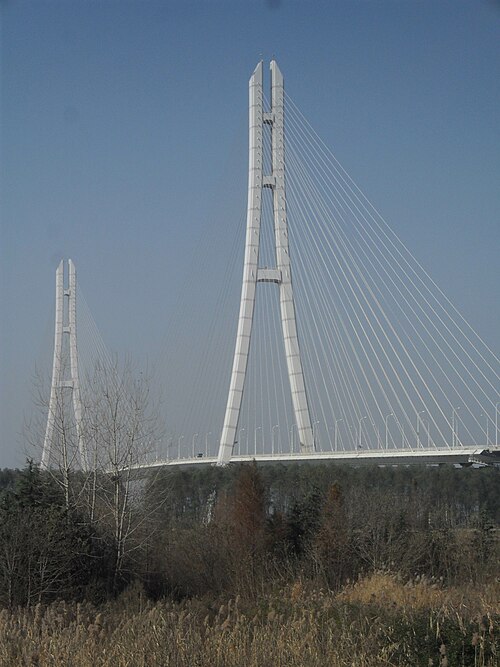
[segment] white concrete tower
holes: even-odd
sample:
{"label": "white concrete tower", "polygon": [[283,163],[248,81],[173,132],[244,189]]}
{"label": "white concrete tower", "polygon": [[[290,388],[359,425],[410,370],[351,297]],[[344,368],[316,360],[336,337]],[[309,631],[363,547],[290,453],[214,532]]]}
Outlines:
{"label": "white concrete tower", "polygon": [[[64,288],[64,259],[60,262],[56,271],[56,297],[54,351],[51,387],[46,429],[41,462],[41,469],[47,469],[49,465],[56,421],[63,405],[62,392],[66,389],[71,390],[78,449],[82,468],[87,470],[87,455],[84,441],[82,425],[82,410],[78,364],[77,330],[76,287],[76,271],[73,261],[68,259],[68,288]],[[65,334],[69,337],[69,379],[64,378],[66,364],[63,362]]]}
{"label": "white concrete tower", "polygon": [[[244,388],[250,344],[257,284],[261,282],[274,282],[279,286],[282,329],[295,418],[298,430],[301,451],[305,453],[314,451],[314,440],[301,361],[294,306],[287,223],[285,181],[284,98],[283,77],[274,59],[270,64],[271,76],[271,112],[265,112],[263,106],[262,77],[262,62],[258,64],[249,82],[249,165],[246,243],[240,309],[235,351],[228,398],[218,457],[218,465],[226,464],[231,458],[236,436]],[[276,268],[259,269],[259,249],[263,188],[272,188],[276,255]],[[272,174],[263,175],[263,137],[265,124],[270,125],[272,140]]]}

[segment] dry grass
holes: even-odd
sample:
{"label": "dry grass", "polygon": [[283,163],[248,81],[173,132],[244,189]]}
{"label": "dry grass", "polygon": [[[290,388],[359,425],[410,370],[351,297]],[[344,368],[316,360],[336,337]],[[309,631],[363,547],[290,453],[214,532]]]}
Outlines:
{"label": "dry grass", "polygon": [[339,600],[363,604],[375,604],[385,607],[395,607],[403,611],[439,610],[450,613],[458,612],[465,618],[474,618],[481,614],[500,615],[500,580],[494,580],[487,585],[483,584],[472,584],[467,587],[443,587],[439,581],[433,581],[421,576],[403,583],[398,576],[385,573],[374,573],[345,588],[338,596]]}
{"label": "dry grass", "polygon": [[[98,608],[83,604],[56,603],[49,606],[0,613],[0,667],[287,667],[357,667],[402,666],[432,665],[496,667],[494,618],[499,609],[491,603],[496,589],[461,593],[418,581],[406,586],[389,575],[379,573],[348,587],[337,596],[321,590],[310,590],[300,582],[282,591],[265,594],[257,601],[231,600],[215,604],[207,600],[195,599],[181,603],[166,601],[151,604],[137,588],[129,591],[118,600]],[[458,654],[462,656],[461,661],[453,661]]]}

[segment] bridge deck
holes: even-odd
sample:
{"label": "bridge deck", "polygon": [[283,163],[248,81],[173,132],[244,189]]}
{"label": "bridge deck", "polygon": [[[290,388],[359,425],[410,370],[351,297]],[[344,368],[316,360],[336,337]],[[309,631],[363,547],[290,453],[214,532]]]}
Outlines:
{"label": "bridge deck", "polygon": [[[358,450],[335,452],[318,452],[303,454],[297,453],[289,454],[236,455],[231,458],[231,463],[243,463],[255,460],[258,464],[319,462],[326,461],[356,465],[370,464],[379,465],[434,465],[443,464],[470,465],[474,464],[485,465],[500,465],[500,451],[495,451],[474,445],[465,447],[455,448],[448,447],[413,450],[382,450],[378,449],[368,450]],[[217,465],[217,456],[202,457],[173,459],[169,460],[159,460],[134,466],[135,469],[145,470],[166,467],[184,468],[198,466]]]}

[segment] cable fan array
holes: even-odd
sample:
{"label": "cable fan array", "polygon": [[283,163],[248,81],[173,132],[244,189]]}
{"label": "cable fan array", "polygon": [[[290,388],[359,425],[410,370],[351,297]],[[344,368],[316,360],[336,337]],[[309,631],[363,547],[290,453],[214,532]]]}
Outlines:
{"label": "cable fan array", "polygon": [[[288,95],[286,99],[286,187],[291,260],[300,344],[316,450],[393,449],[419,449],[477,444],[489,446],[498,443],[498,361],[380,216],[310,126]],[[242,221],[232,232],[232,247],[210,323],[199,323],[203,333],[200,343],[201,360],[197,363],[193,348],[176,358],[179,389],[174,414],[190,406],[176,428],[172,427],[171,448],[176,454],[216,453],[222,425],[237,318],[237,292],[230,287],[240,284],[243,247]],[[258,283],[247,375],[234,453],[248,455],[299,452],[298,431],[294,422],[281,326],[278,291],[274,283]],[[272,191],[263,189],[259,267],[276,266]],[[264,133],[264,171],[270,174],[271,130],[267,126]]]}
{"label": "cable fan array", "polygon": [[310,405],[328,443],[333,444],[328,432],[332,426],[334,440],[349,448],[454,446],[477,443],[488,445],[498,442],[498,360],[462,317],[369,202],[310,126],[292,101],[287,96],[287,184],[289,224],[300,333],[305,356]]}
{"label": "cable fan array", "polygon": [[[286,95],[286,192],[292,274],[300,347],[316,450],[349,451],[360,449],[414,450],[465,445],[495,446],[499,440],[499,362],[362,193],[308,123],[290,97]],[[210,230],[190,265],[197,267],[196,275],[190,273],[173,315],[167,343],[155,366],[164,386],[166,437],[153,445],[159,459],[216,454],[224,417],[235,338],[244,244],[244,215],[237,224],[227,219],[228,226]],[[283,342],[278,289],[274,283],[258,283],[248,367],[234,454],[251,455],[299,452],[298,430],[294,420]],[[80,291],[79,302],[79,350],[83,368],[114,366]],[[276,264],[272,190],[263,189],[259,266],[273,268]],[[264,130],[264,172],[271,173],[271,130],[268,125]],[[226,251],[226,262],[221,261],[222,250]]]}

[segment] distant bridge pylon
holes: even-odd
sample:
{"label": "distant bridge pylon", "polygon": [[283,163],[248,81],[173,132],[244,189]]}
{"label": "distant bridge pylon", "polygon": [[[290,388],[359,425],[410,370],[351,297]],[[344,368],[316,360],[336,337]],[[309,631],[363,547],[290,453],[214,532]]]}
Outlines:
{"label": "distant bridge pylon", "polygon": [[[55,330],[53,360],[50,395],[41,463],[41,469],[47,469],[49,465],[54,439],[62,435],[59,431],[59,425],[66,423],[64,413],[69,407],[64,399],[64,393],[70,390],[72,398],[71,402],[81,467],[86,470],[88,466],[87,454],[82,425],[82,406],[80,384],[77,340],[76,271],[74,264],[70,258],[67,263],[67,275],[65,276],[65,261],[61,260],[56,271],[55,312]],[[68,281],[65,287],[65,277]]]}

